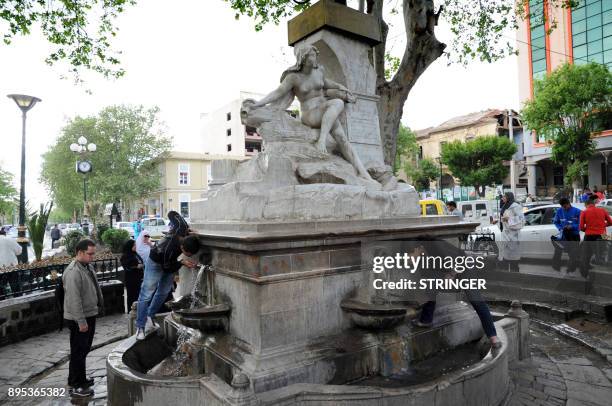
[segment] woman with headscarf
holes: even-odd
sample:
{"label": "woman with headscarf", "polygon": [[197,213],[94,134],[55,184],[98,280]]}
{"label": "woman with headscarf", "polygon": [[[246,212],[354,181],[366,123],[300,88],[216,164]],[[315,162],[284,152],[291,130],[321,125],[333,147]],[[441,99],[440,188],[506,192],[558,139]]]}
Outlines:
{"label": "woman with headscarf", "polygon": [[123,245],[123,253],[120,259],[121,264],[123,268],[125,277],[125,283],[127,294],[127,311],[129,312],[133,303],[138,299],[143,278],[144,272],[144,262],[141,256],[136,251],[136,245],[134,240],[130,239]]}
{"label": "woman with headscarf", "polygon": [[[501,241],[499,245],[499,260],[502,269],[506,270],[509,268],[511,272],[519,272],[520,250],[519,234],[525,222],[522,206],[516,202],[512,192],[506,192],[502,197],[502,206],[500,210],[500,218],[499,225],[501,232]],[[493,224],[497,223],[499,221],[494,221]]]}
{"label": "woman with headscarf", "polygon": [[145,328],[148,318],[153,327],[158,327],[153,318],[164,304],[174,285],[174,276],[182,264],[177,260],[181,253],[181,240],[190,233],[188,225],[181,215],[175,211],[171,211],[167,214],[170,221],[170,230],[150,251],[149,255],[145,260],[145,273],[138,300],[136,326],[137,328],[136,339],[141,340],[145,338]]}
{"label": "woman with headscarf", "polygon": [[135,241],[136,251],[140,256],[140,257],[144,259],[148,258],[151,249],[154,244],[151,239],[150,234],[147,230],[143,230]]}

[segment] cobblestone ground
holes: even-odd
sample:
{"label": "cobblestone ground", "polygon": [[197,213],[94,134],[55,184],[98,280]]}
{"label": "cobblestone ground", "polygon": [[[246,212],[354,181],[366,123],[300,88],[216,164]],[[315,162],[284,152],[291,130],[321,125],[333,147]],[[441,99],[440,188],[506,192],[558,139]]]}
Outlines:
{"label": "cobblestone ground", "polygon": [[558,405],[577,406],[608,406],[612,404],[612,366],[599,355],[573,342],[538,328],[532,324],[531,359],[511,364],[510,375],[515,386],[510,406]]}
{"label": "cobblestone ground", "polygon": [[[0,348],[0,403],[17,404],[63,404],[60,402],[42,401],[42,399],[8,399],[8,389],[12,387],[64,388],[67,380],[69,351],[69,330],[65,328],[60,332],[49,333],[36,337],[30,338],[22,342],[6,346]],[[101,398],[105,398],[106,393],[105,360],[106,355],[115,346],[117,341],[126,336],[127,330],[128,316],[124,314],[118,314],[97,319],[96,330],[93,345],[94,349],[88,356],[88,372],[94,377]]]}

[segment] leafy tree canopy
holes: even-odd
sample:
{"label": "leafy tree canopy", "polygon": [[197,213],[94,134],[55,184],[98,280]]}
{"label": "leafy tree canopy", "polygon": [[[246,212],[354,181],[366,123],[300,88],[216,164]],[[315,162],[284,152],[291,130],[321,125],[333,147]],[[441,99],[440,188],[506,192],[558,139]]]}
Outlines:
{"label": "leafy tree canopy", "polygon": [[9,172],[0,169],[0,216],[6,217],[11,215],[13,211],[16,206],[15,200],[18,194],[17,191],[13,185],[13,175]]}
{"label": "leafy tree canopy", "polygon": [[402,161],[406,160],[411,161],[414,159],[418,150],[418,145],[416,141],[416,134],[409,128],[400,124],[397,143],[396,155],[393,167],[394,174],[397,175],[402,165]]}
{"label": "leafy tree canopy", "polygon": [[61,61],[67,62],[73,75],[77,80],[82,69],[92,70],[108,77],[121,77],[125,72],[119,65],[118,53],[112,50],[111,42],[118,32],[115,23],[116,17],[131,5],[136,4],[134,0],[0,0],[0,34],[5,44],[9,45],[16,36],[28,36],[33,32],[40,31],[42,35],[52,46],[52,51],[46,59],[47,63],[51,65]]}
{"label": "leafy tree canopy", "polygon": [[541,80],[534,83],[534,98],[526,102],[521,114],[527,126],[552,142],[552,160],[567,167],[566,176],[566,184],[579,179],[587,172],[587,163],[595,149],[595,143],[592,137],[592,133],[609,127],[612,123],[612,73],[603,65],[592,63],[584,65],[565,64]]}
{"label": "leafy tree canopy", "polygon": [[162,157],[171,149],[172,139],[164,135],[158,117],[159,109],[120,105],[105,108],[98,115],[89,117],[75,117],[64,127],[56,142],[43,156],[41,180],[48,188],[61,211],[70,213],[83,207],[83,175],[75,172],[76,155],[68,148],[81,136],[85,136],[89,142],[97,144],[97,151],[84,157],[92,163],[93,169],[88,175],[88,200],[106,203],[132,200],[142,197],[159,187],[159,174],[155,167],[156,159]]}
{"label": "leafy tree canopy", "polygon": [[510,160],[517,149],[516,145],[506,137],[492,136],[483,136],[466,142],[454,141],[443,145],[441,155],[442,161],[452,173],[465,186],[473,186],[482,194],[482,187],[502,183],[509,171],[509,167],[503,165],[503,161]]}
{"label": "leafy tree canopy", "polygon": [[406,175],[411,179],[414,184],[414,187],[418,190],[428,189],[430,185],[430,182],[439,178],[439,167],[435,161],[429,158],[424,158],[418,162],[418,165],[408,162],[406,163],[405,168]]}

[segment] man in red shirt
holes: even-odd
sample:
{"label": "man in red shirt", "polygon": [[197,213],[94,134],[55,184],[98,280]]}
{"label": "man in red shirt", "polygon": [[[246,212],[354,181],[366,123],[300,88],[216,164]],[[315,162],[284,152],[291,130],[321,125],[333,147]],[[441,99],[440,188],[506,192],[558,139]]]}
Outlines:
{"label": "man in red shirt", "polygon": [[605,209],[594,206],[597,201],[597,196],[591,195],[586,203],[586,209],[580,214],[580,230],[585,232],[584,240],[582,244],[583,248],[582,264],[581,269],[581,274],[586,277],[591,266],[590,261],[595,248],[599,243],[598,241],[602,240],[602,235],[606,234],[606,227],[612,226],[612,219]]}
{"label": "man in red shirt", "polygon": [[593,195],[594,195],[599,199],[597,200],[601,200],[605,199],[605,198],[604,194],[600,191],[599,192],[596,186],[593,189]]}

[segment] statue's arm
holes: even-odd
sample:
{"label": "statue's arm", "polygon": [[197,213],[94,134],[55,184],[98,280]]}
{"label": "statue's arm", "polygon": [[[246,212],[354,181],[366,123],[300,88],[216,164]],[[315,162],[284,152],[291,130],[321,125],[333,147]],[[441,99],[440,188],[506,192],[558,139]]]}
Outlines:
{"label": "statue's arm", "polygon": [[348,92],[349,90],[344,86],[330,79],[328,79],[324,77],[324,88],[327,89],[336,89],[346,91]]}
{"label": "statue's arm", "polygon": [[279,86],[278,88],[271,92],[263,98],[252,105],[253,108],[261,107],[266,105],[266,104],[274,102],[280,99],[288,93],[292,91],[293,85],[292,75],[288,75]]}

